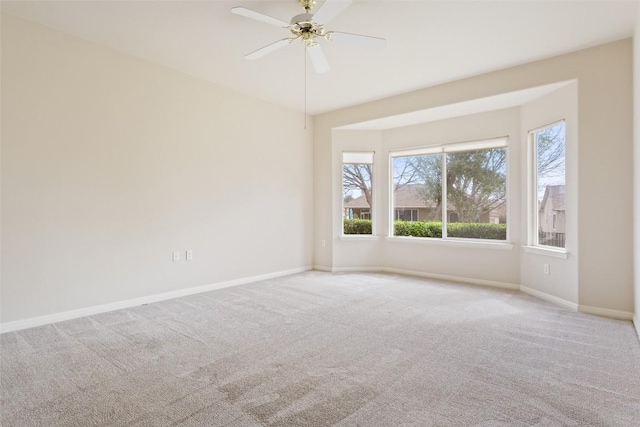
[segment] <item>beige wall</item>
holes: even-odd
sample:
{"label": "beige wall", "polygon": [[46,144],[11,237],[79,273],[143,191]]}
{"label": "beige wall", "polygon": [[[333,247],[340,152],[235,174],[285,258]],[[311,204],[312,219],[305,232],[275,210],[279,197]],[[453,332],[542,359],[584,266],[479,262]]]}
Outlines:
{"label": "beige wall", "polygon": [[[574,79],[578,82],[578,136],[575,198],[578,212],[575,253],[579,254],[576,277],[580,280],[577,301],[581,306],[629,312],[633,311],[633,237],[628,231],[633,219],[632,179],[632,47],[631,38],[598,47],[486,74],[320,115],[314,118],[315,238],[319,241],[335,236],[334,219],[341,212],[332,197],[334,178],[330,175],[332,156],[331,129],[340,126],[514,91]],[[452,261],[462,253],[457,247],[438,252],[440,268],[454,269],[461,264]],[[330,267],[339,243],[322,248],[316,247],[315,263]],[[482,271],[473,265],[462,266],[458,275],[482,278]],[[498,263],[493,252],[476,251],[477,263]],[[509,265],[501,274],[505,282],[519,277],[520,268]],[[615,214],[616,221],[605,221]],[[522,243],[519,237],[513,242]],[[513,262],[519,263],[517,255]]]}
{"label": "beige wall", "polygon": [[629,225],[633,223],[633,132],[632,109],[633,105],[632,70],[632,47],[631,38],[621,42],[594,49],[593,60],[597,61],[581,72],[578,84],[579,138],[578,150],[579,262],[579,305],[633,312],[633,240]]}
{"label": "beige wall", "polygon": [[[2,250],[1,319],[3,323],[245,277],[307,267],[311,264],[313,208],[311,129],[304,131],[304,114],[280,108],[154,64],[3,14],[2,19],[2,133]],[[183,260],[186,249],[194,250],[194,261]],[[173,250],[181,251],[181,262],[170,261]]]}
{"label": "beige wall", "polygon": [[633,73],[634,79],[634,169],[634,190],[635,212],[634,220],[635,228],[634,235],[635,233],[635,255],[634,259],[635,275],[635,324],[640,336],[640,7],[636,19],[636,23],[633,46],[634,50],[634,69]]}

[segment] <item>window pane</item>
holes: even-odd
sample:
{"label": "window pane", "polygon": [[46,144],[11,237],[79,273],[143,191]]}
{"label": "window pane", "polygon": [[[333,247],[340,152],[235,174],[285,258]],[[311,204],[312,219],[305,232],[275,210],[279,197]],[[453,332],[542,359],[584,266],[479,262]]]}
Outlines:
{"label": "window pane", "polygon": [[394,215],[394,235],[399,236],[430,237],[442,237],[441,227],[442,205],[442,155],[438,154],[428,155],[397,157],[393,158],[393,190],[392,203]]}
{"label": "window pane", "polygon": [[371,215],[372,193],[372,164],[343,164],[343,234],[372,234],[372,220]]}
{"label": "window pane", "polygon": [[537,244],[547,246],[565,248],[565,242],[566,219],[565,208],[565,123],[561,123],[535,133],[536,172],[537,214]]}
{"label": "window pane", "polygon": [[471,151],[450,153],[446,155],[447,187],[446,201],[447,205],[447,236],[460,238],[506,240],[506,187],[507,159],[506,148],[495,148]]}

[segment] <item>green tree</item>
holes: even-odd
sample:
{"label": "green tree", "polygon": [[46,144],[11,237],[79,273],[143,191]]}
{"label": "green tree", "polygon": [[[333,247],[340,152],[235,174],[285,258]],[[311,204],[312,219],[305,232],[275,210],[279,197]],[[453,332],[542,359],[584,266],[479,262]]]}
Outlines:
{"label": "green tree", "polygon": [[496,209],[504,205],[506,201],[506,149],[501,148],[446,154],[447,166],[447,203],[457,212],[459,222],[472,223],[482,223],[482,217],[487,215],[491,210]]}
{"label": "green tree", "polygon": [[[480,222],[482,216],[494,209],[498,208],[505,203],[506,183],[506,149],[492,149],[446,154],[447,166],[447,197],[448,209],[453,210],[457,213],[459,222]],[[412,177],[412,183],[418,186],[418,193],[425,201],[427,205],[434,207],[426,220],[440,220],[443,200],[442,169],[442,154],[404,157],[402,168],[404,177]],[[396,162],[394,162],[394,179],[395,177]],[[400,187],[396,181],[396,188]]]}
{"label": "green tree", "polygon": [[393,159],[393,174],[394,192],[404,186],[414,184],[418,182],[420,177],[418,169],[416,167],[416,158],[412,157],[399,157]]}
{"label": "green tree", "polygon": [[543,130],[537,133],[536,147],[538,175],[560,174],[564,175],[565,171],[565,125],[561,124]]}
{"label": "green tree", "polygon": [[537,183],[538,199],[540,203],[548,185],[565,185],[565,149],[565,124],[562,123],[555,126],[548,128],[536,133],[536,139],[535,143],[536,149],[537,177]]}
{"label": "green tree", "polygon": [[433,210],[428,215],[427,220],[441,220],[442,214],[442,154],[433,155],[419,156],[412,158],[418,178],[417,180],[420,184],[418,189],[418,193],[425,201],[428,206],[434,206]]}

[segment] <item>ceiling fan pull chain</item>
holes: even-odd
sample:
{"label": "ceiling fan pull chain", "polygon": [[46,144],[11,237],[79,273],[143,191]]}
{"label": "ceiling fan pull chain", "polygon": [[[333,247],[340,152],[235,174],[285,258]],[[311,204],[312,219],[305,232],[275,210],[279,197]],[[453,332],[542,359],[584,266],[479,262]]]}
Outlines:
{"label": "ceiling fan pull chain", "polygon": [[303,48],[304,68],[304,128],[306,131],[307,127],[307,57],[306,53],[307,48],[305,44],[303,44]]}

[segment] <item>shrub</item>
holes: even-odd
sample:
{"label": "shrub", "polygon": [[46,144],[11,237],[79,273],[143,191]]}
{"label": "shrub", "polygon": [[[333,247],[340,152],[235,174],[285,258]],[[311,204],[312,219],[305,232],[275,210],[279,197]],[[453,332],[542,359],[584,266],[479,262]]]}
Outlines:
{"label": "shrub", "polygon": [[[474,223],[450,223],[448,226],[448,237],[499,240],[506,240],[506,224]],[[442,222],[421,222],[395,221],[394,227],[395,231],[394,236],[401,236],[426,237],[438,238],[442,237]]]}
{"label": "shrub", "polygon": [[345,235],[352,234],[372,234],[372,221],[363,219],[344,219],[344,226],[343,230]]}
{"label": "shrub", "polygon": [[439,222],[415,222],[398,220],[394,222],[395,236],[404,236],[425,237],[442,238],[442,224]]}
{"label": "shrub", "polygon": [[[506,224],[476,223],[450,223],[448,226],[448,237],[496,240],[506,240]],[[442,237],[442,222],[403,221],[399,220],[394,222],[394,236],[406,236],[419,237],[438,238]],[[344,235],[363,234],[372,234],[372,221],[361,219],[344,219]]]}
{"label": "shrub", "polygon": [[506,240],[506,224],[478,223],[453,223],[448,225],[447,233],[449,237],[484,239],[497,240]]}

